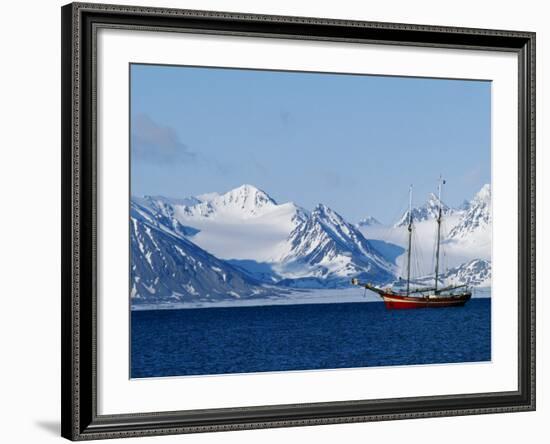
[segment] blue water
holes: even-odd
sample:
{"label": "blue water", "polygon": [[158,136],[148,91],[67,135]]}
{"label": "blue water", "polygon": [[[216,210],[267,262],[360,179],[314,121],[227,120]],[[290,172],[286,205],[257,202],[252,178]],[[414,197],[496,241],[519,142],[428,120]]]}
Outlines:
{"label": "blue water", "polygon": [[386,310],[383,303],[349,303],[167,310],[133,311],[131,315],[131,378],[317,369],[324,369],[400,365],[489,361],[491,357],[491,300],[487,299],[472,299],[464,307],[409,310]]}

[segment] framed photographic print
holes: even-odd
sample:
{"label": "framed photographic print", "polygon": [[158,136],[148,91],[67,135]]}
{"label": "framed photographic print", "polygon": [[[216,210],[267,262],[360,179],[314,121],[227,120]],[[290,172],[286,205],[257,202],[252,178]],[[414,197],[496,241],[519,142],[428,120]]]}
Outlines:
{"label": "framed photographic print", "polygon": [[62,436],[76,440],[521,411],[535,409],[535,34],[523,32],[75,3],[62,7],[62,201],[63,205],[62,284]]}

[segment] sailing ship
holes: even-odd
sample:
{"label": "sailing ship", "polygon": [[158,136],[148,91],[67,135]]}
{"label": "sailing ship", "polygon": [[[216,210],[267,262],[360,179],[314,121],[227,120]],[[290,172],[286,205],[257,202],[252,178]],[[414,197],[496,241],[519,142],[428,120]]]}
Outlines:
{"label": "sailing ship", "polygon": [[471,289],[465,285],[445,286],[439,287],[439,275],[441,242],[441,233],[442,211],[441,196],[442,186],[446,182],[440,177],[438,188],[438,206],[436,219],[437,227],[435,261],[435,274],[433,287],[425,288],[427,287],[411,288],[411,261],[413,222],[412,203],[412,184],[409,190],[409,201],[408,222],[407,226],[408,234],[407,263],[407,273],[406,286],[405,290],[389,288],[380,288],[369,283],[362,283],[357,279],[352,279],[352,284],[361,286],[378,294],[383,300],[387,309],[405,309],[451,307],[458,307],[463,306],[471,299],[472,293]]}

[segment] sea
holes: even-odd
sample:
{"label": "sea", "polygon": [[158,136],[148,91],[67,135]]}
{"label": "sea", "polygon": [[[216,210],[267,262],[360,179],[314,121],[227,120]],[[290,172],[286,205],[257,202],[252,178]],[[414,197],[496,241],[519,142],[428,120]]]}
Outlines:
{"label": "sea", "polygon": [[211,307],[135,310],[131,311],[131,355],[130,378],[136,378],[268,372],[406,365],[419,365],[491,361],[491,297],[472,298],[464,307],[405,310],[387,310],[382,302],[359,302],[267,305],[259,306]]}

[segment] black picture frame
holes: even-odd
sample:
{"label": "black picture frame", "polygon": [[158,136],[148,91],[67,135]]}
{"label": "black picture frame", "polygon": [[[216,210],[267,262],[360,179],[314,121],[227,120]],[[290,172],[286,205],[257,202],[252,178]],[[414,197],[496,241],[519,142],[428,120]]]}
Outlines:
{"label": "black picture frame", "polygon": [[[535,410],[535,33],[497,30],[460,28],[317,18],[275,16],[96,4],[73,3],[62,7],[62,79],[62,305],[62,436],[71,440],[78,440],[294,426],[523,411]],[[208,33],[362,43],[369,43],[512,52],[517,55],[519,68],[519,132],[518,147],[519,169],[519,230],[517,236],[519,249],[518,288],[518,391],[457,395],[249,407],[108,415],[97,415],[96,344],[96,216],[96,181],[98,174],[96,160],[95,40],[98,27]]]}

